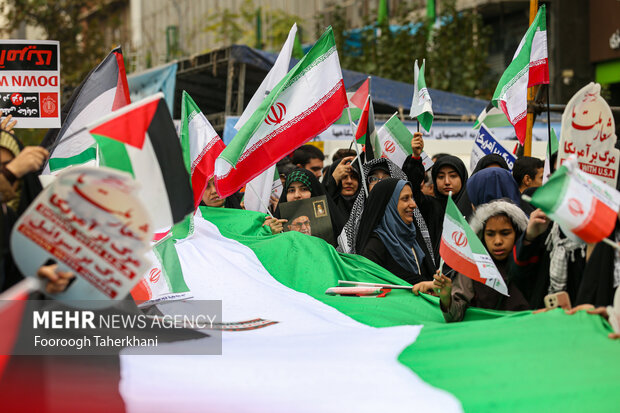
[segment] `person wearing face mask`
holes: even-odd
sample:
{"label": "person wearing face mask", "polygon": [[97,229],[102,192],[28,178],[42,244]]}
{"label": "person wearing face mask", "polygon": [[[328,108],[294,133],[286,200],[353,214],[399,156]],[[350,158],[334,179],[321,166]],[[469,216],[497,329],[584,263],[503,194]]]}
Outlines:
{"label": "person wearing face mask", "polygon": [[361,217],[360,227],[356,242],[361,255],[367,258],[408,282],[413,284],[427,280],[431,280],[434,272],[434,266],[428,255],[421,246],[424,242],[416,229],[413,212],[416,207],[411,184],[404,180],[389,178],[377,183],[370,194],[367,205]]}
{"label": "person wearing face mask", "polygon": [[472,229],[482,241],[494,263],[507,285],[509,297],[505,296],[495,290],[460,273],[452,280],[439,272],[435,277],[433,288],[439,293],[441,310],[447,322],[462,321],[469,306],[489,309],[515,311],[526,310],[530,309],[530,305],[515,281],[522,274],[528,272],[527,268],[519,268],[515,262],[513,250],[517,239],[528,229],[528,220],[525,214],[519,207],[508,201],[502,200],[498,200],[478,206],[470,223]]}
{"label": "person wearing face mask", "polygon": [[279,219],[281,218],[280,209],[280,205],[287,202],[292,202],[304,199],[325,195],[327,200],[332,226],[333,233],[337,234],[341,231],[345,221],[338,208],[335,204],[330,196],[325,191],[323,186],[312,172],[304,168],[296,168],[287,176],[278,205],[274,213],[274,217]]}

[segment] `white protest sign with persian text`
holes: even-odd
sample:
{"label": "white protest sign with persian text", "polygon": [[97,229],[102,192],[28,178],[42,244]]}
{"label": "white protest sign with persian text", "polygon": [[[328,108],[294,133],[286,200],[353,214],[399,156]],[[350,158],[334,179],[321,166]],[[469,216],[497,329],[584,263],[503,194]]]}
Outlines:
{"label": "white protest sign with persian text", "polygon": [[101,308],[112,305],[113,301],[125,298],[142,277],[151,264],[146,255],[150,248],[153,231],[148,212],[137,196],[138,184],[126,173],[106,168],[74,167],[58,175],[57,179],[43,190],[15,224],[11,236],[11,250],[16,263],[23,275],[35,277],[40,266],[47,264],[51,260],[57,263],[61,271],[72,271],[78,276],[64,292],[51,295],[56,299],[69,302],[80,300],[93,308]]}
{"label": "white protest sign with persian text", "polygon": [[562,116],[562,124],[558,155],[560,164],[574,154],[577,158],[581,170],[597,178],[616,189],[617,176],[620,160],[620,150],[615,149],[616,138],[615,131],[615,124],[610,107],[600,95],[600,84],[590,83],[577,92],[568,103]]}
{"label": "white protest sign with persian text", "polygon": [[3,117],[11,115],[18,120],[15,128],[57,128],[61,127],[60,114],[60,57],[58,41],[8,40],[0,40],[0,109]]}

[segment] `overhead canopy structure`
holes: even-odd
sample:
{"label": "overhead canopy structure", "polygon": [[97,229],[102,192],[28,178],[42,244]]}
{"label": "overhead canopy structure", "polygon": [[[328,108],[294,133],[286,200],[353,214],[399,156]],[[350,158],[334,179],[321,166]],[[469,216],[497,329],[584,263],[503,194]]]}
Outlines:
{"label": "overhead canopy structure", "polygon": [[[222,132],[227,115],[240,115],[256,90],[276,60],[277,54],[263,51],[242,45],[235,45],[225,48],[180,60],[177,67],[173,114],[175,118],[180,118],[180,104],[182,90],[187,91],[212,123],[215,129]],[[408,112],[413,92],[413,69],[410,82],[401,82],[372,76],[371,89],[376,114],[391,114],[401,108]],[[454,118],[471,117],[477,116],[486,106],[486,101],[430,88],[429,92],[433,101],[433,109],[436,116],[446,116]],[[342,70],[346,89],[354,86],[367,78],[369,74],[346,70]],[[291,59],[291,67],[297,63],[297,59]]]}

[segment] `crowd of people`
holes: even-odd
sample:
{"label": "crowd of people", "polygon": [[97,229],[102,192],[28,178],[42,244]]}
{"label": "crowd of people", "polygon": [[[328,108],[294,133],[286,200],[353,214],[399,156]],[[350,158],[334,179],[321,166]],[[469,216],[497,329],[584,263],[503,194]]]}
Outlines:
{"label": "crowd of people", "polygon": [[[569,237],[540,210],[522,200],[521,194],[531,195],[542,183],[544,161],[531,157],[519,157],[511,171],[502,157],[494,154],[482,157],[470,175],[462,160],[450,154],[435,154],[431,170],[426,171],[421,159],[424,143],[421,133],[414,133],[411,143],[412,154],[400,166],[385,158],[362,161],[353,150],[341,149],[334,154],[330,165],[326,166],[324,153],[313,145],[303,145],[277,164],[282,186],[281,197],[272,196],[264,225],[269,226],[274,235],[289,229],[312,236],[311,223],[306,215],[291,222],[281,216],[279,205],[325,195],[334,237],[333,246],[340,252],[362,255],[412,285],[413,294],[425,293],[439,296],[441,310],[447,322],[462,321],[468,307],[516,311],[544,309],[544,296],[565,290],[576,309],[584,308],[597,314],[605,315],[604,307],[612,304],[616,288],[620,282],[620,258],[614,249],[603,243],[589,245]],[[3,241],[0,268],[0,291],[18,282],[21,277],[9,253],[9,237],[14,222],[41,189],[36,175],[49,155],[43,147],[23,147],[13,132],[14,123],[9,115],[0,122],[0,186]],[[482,242],[507,285],[508,297],[451,269],[442,262],[439,250],[445,211],[449,195]],[[219,198],[212,178],[204,193],[201,206],[243,209],[243,193],[238,193],[225,199]],[[39,269],[39,276],[46,279],[48,293],[62,291],[71,281],[73,274],[58,271],[54,263]],[[610,238],[620,240],[620,230],[617,224]]]}

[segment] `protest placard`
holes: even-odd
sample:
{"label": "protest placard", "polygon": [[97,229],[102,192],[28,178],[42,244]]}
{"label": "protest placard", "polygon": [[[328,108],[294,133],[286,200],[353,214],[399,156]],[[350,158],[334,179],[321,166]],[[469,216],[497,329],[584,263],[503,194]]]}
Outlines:
{"label": "protest placard", "polygon": [[506,162],[511,172],[516,159],[515,156],[503,146],[501,144],[486,127],[484,124],[479,128],[479,133],[474,142],[470,160],[470,170],[474,170],[478,161],[484,156],[492,153],[500,155]]}
{"label": "protest placard", "polygon": [[74,167],[58,175],[57,180],[43,190],[15,224],[11,237],[11,250],[17,266],[24,275],[35,277],[39,268],[55,261],[61,271],[73,271],[77,277],[64,292],[52,295],[56,299],[69,302],[92,303],[92,308],[105,307],[112,304],[112,300],[122,300],[140,280],[150,264],[145,255],[149,250],[153,232],[148,212],[137,196],[138,184],[128,174],[107,168]]}
{"label": "protest placard", "polygon": [[581,170],[599,179],[614,188],[616,187],[618,168],[620,161],[620,150],[615,149],[616,140],[614,119],[610,108],[606,101],[600,96],[600,85],[591,82],[576,93],[569,101],[562,116],[562,125],[558,155],[560,166],[572,153],[576,156]]}
{"label": "protest placard", "polygon": [[61,127],[60,112],[60,58],[59,41],[0,40],[0,110],[3,116],[12,115],[17,121],[16,128],[57,128]]}

